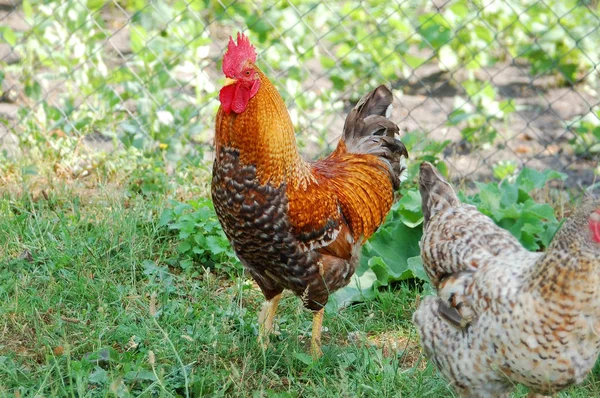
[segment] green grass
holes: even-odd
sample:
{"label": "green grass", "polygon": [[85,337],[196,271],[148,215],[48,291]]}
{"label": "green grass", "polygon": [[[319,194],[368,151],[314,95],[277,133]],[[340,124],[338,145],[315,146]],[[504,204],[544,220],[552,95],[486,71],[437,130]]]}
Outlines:
{"label": "green grass", "polygon": [[[178,256],[176,235],[158,226],[160,215],[169,202],[162,196],[132,196],[108,184],[93,190],[57,184],[52,191],[37,194],[29,191],[4,193],[0,200],[0,251],[2,258],[0,269],[0,390],[1,396],[201,396],[304,397],[371,396],[453,397],[447,384],[421,355],[415,331],[410,321],[418,295],[414,282],[397,284],[378,292],[374,299],[325,315],[324,357],[314,363],[308,354],[311,317],[296,297],[284,296],[276,322],[280,335],[273,336],[270,348],[264,353],[256,342],[256,315],[262,301],[260,290],[240,272],[232,275],[211,272],[198,264],[186,271],[168,265]],[[595,374],[582,386],[560,396],[586,397],[598,395],[599,385]]]}
{"label": "green grass", "polygon": [[[273,339],[272,349],[263,354],[256,342],[256,314],[262,300],[260,291],[242,276],[216,275],[198,266],[193,272],[176,275],[165,264],[176,252],[176,242],[165,230],[157,228],[158,216],[165,201],[126,200],[113,192],[104,192],[93,199],[51,193],[36,200],[27,195],[2,200],[0,228],[8,233],[0,238],[0,246],[8,258],[0,269],[1,331],[0,383],[4,393],[20,390],[22,395],[93,396],[122,391],[124,395],[189,393],[194,395],[265,394],[285,393],[314,395],[346,390],[351,395],[368,393],[374,385],[390,394],[401,388],[409,388],[404,379],[412,380],[413,390],[417,380],[411,367],[419,358],[414,342],[414,332],[408,322],[415,295],[407,291],[382,293],[379,300],[326,316],[325,359],[313,364],[306,353],[311,317],[293,296],[284,298],[278,322],[281,335]],[[366,336],[376,338],[384,334],[398,334],[406,344],[406,349],[382,357],[382,350],[370,346]],[[18,258],[25,251],[31,254],[29,259]],[[350,342],[347,335],[362,332]],[[437,383],[436,388],[445,390],[443,384]]]}

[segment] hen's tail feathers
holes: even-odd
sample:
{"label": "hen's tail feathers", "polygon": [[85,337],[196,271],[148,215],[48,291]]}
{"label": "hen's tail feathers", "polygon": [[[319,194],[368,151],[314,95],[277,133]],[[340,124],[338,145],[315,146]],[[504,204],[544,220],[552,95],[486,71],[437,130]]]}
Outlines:
{"label": "hen's tail feathers", "polygon": [[346,145],[346,150],[351,153],[358,153],[375,155],[384,160],[389,169],[394,189],[398,188],[406,169],[405,160],[408,156],[407,149],[401,141],[394,137],[399,131],[398,126],[388,118],[391,113],[393,98],[392,92],[386,86],[382,85],[377,88],[362,98],[348,115],[346,119],[343,131],[343,139]]}
{"label": "hen's tail feathers", "polygon": [[435,167],[430,162],[423,162],[420,167],[420,175],[419,188],[422,199],[422,210],[424,218],[424,229],[431,217],[439,211],[448,207],[454,207],[461,204],[450,184],[446,181]]}

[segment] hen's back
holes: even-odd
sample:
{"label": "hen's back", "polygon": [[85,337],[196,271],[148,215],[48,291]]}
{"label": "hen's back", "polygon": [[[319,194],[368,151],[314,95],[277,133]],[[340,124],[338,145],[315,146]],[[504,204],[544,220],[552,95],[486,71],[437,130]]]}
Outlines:
{"label": "hen's back", "polygon": [[424,232],[421,244],[421,252],[425,268],[434,286],[439,289],[440,282],[447,277],[459,275],[464,272],[473,272],[490,263],[524,253],[528,253],[509,232],[499,227],[488,217],[482,214],[473,206],[461,203],[450,185],[433,165],[427,162],[423,162],[420,169],[420,189],[424,219]]}

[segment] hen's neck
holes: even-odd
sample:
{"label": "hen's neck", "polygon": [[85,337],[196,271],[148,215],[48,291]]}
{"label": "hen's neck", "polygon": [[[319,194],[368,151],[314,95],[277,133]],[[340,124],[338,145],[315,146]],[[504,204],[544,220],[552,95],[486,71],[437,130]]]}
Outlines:
{"label": "hen's neck", "polygon": [[570,301],[576,298],[580,299],[584,296],[589,297],[595,294],[600,280],[599,270],[600,262],[597,257],[586,245],[581,234],[581,230],[577,228],[570,228],[572,225],[565,225],[556,235],[547,251],[537,262],[533,268],[529,282],[531,288],[539,291],[542,296],[548,300],[555,302]]}
{"label": "hen's neck", "polygon": [[239,114],[233,112],[226,114],[220,107],[217,116],[215,141],[217,153],[223,147],[229,147],[237,149],[240,154],[240,161],[246,165],[255,165],[257,169],[257,177],[262,184],[269,182],[277,186],[283,182],[296,181],[301,184],[310,177],[310,170],[308,165],[298,153],[293,126],[284,102],[274,86],[262,72],[258,70],[261,82],[260,88],[255,96],[251,98],[245,111]]}

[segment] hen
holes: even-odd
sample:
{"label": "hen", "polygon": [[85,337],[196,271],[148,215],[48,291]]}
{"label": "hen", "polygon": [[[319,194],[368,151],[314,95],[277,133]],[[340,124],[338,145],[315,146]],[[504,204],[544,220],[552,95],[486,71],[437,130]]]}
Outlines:
{"label": "hen", "polygon": [[370,237],[384,220],[391,206],[404,169],[401,160],[408,156],[405,146],[395,138],[399,128],[385,116],[393,100],[392,93],[383,85],[363,98],[347,117],[337,149],[326,158],[311,163],[302,159],[297,150],[293,126],[283,100],[271,82],[256,65],[256,52],[246,36],[238,34],[236,45],[231,37],[221,66],[227,80],[219,95],[221,104],[216,118],[215,155],[212,183],[212,196],[216,212],[226,235],[240,260],[261,289],[266,299],[259,317],[259,340],[266,346],[277,306],[283,290],[288,289],[302,298],[305,306],[314,312],[311,346],[313,356],[321,355],[320,341],[323,310],[330,294],[348,283],[355,270],[361,245]]}
{"label": "hen", "polygon": [[554,238],[546,253],[534,253],[526,251],[513,236],[496,225],[473,206],[461,204],[451,187],[430,163],[422,163],[420,181],[424,219],[424,233],[421,243],[421,252],[425,268],[438,293],[438,297],[425,297],[412,318],[419,328],[423,350],[462,397],[508,397],[516,382],[531,388],[531,396],[554,393],[584,379],[596,361],[600,346],[600,200],[587,200],[564,224]]}

